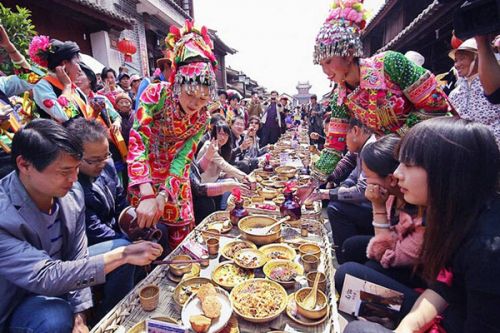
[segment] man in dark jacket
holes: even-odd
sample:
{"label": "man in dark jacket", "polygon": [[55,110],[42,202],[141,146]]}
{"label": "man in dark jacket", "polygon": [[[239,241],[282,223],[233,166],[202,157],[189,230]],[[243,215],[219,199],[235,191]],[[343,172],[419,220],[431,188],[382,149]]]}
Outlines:
{"label": "man in dark jacket", "polygon": [[81,138],[83,142],[84,151],[82,163],[80,167],[78,179],[84,191],[85,198],[86,232],[90,246],[91,245],[113,239],[126,238],[119,230],[117,219],[122,210],[128,206],[124,189],[120,183],[109,152],[109,146],[106,129],[98,123],[94,121],[86,121],[82,117],[71,122],[68,127],[71,131]]}

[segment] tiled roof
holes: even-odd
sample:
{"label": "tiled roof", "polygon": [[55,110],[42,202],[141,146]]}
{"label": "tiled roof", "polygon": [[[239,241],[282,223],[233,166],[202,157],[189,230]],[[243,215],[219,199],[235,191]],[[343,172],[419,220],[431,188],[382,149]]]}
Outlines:
{"label": "tiled roof", "polygon": [[180,6],[174,1],[172,0],[164,0],[172,6],[183,16],[188,19],[192,19],[190,15]]}
{"label": "tiled roof", "polygon": [[406,38],[418,27],[435,15],[438,10],[443,8],[444,4],[440,3],[439,1],[435,0],[414,19],[411,23],[384,46],[380,49],[375,52],[377,53],[389,50],[393,48],[394,44]]}
{"label": "tiled roof", "polygon": [[390,10],[398,1],[399,0],[385,0],[384,4],[379,7],[379,9],[374,15],[368,22],[363,32],[365,35],[371,31],[378,23]]}
{"label": "tiled roof", "polygon": [[135,20],[133,19],[117,13],[106,8],[92,1],[88,0],[69,0],[72,2],[88,8],[93,10],[100,14],[104,15],[118,21],[120,21],[126,25],[130,27],[135,23]]}
{"label": "tiled roof", "polygon": [[212,29],[208,29],[209,34],[212,39],[213,40],[215,45],[219,45],[223,51],[224,51],[229,54],[234,54],[238,51],[236,49],[232,48],[229,46],[224,42],[222,40],[217,34],[217,31]]}

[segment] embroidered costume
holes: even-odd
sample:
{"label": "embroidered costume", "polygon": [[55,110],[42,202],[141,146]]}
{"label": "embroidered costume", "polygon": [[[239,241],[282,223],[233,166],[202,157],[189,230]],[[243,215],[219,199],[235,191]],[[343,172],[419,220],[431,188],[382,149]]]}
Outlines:
{"label": "embroidered costume", "polygon": [[216,86],[214,68],[216,61],[212,51],[213,46],[205,27],[200,30],[194,28],[190,21],[186,21],[186,25],[182,32],[173,26],[166,40],[167,44],[174,49],[173,74],[171,84],[164,82],[150,84],[142,94],[134,123],[130,133],[128,158],[129,190],[132,205],[137,206],[140,201],[139,184],[151,183],[156,191],[165,191],[167,195],[165,207],[161,221],[169,226],[169,244],[173,249],[180,243],[194,226],[194,215],[189,177],[189,166],[194,157],[198,143],[202,136],[208,123],[209,115],[206,107],[189,117],[182,109],[178,100],[182,89],[186,89],[187,93],[196,91],[202,84],[209,87],[211,98],[216,97]]}
{"label": "embroidered costume", "polygon": [[445,115],[447,110],[446,98],[432,73],[413,63],[401,54],[391,51],[378,54],[370,58],[358,58],[362,56],[362,48],[360,33],[365,24],[362,4],[357,1],[346,1],[336,0],[328,17],[317,37],[314,53],[314,61],[317,65],[323,60],[331,57],[352,55],[359,60],[360,80],[359,86],[352,90],[344,84],[338,84],[334,90],[330,104],[332,110],[331,119],[326,136],[326,143],[320,158],[312,167],[312,175],[323,182],[333,171],[345,149],[345,139],[350,117],[355,117],[378,134],[396,133],[401,136],[414,124],[431,117]]}

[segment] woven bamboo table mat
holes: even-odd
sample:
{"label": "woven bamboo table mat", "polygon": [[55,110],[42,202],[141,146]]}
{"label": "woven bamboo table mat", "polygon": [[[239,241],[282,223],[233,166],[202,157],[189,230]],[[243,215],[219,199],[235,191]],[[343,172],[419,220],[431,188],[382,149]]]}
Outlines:
{"label": "woven bamboo table mat", "polygon": [[[142,281],[114,308],[92,329],[91,333],[125,332],[139,322],[152,317],[170,317],[176,320],[180,320],[181,308],[173,301],[173,293],[176,283],[167,278],[168,268],[166,264],[158,266]],[[257,324],[238,318],[240,332],[244,333],[257,332],[267,332],[273,330],[285,330],[289,332],[340,333],[337,308],[335,300],[334,273],[332,254],[332,247],[322,220],[308,220],[310,234],[306,240],[317,243],[322,247],[320,271],[325,273],[327,281],[327,295],[329,299],[330,314],[323,324],[315,327],[305,327],[294,322],[284,313],[274,320],[263,324]],[[157,284],[160,288],[160,300],[157,309],[151,312],[142,311],[139,301],[138,293],[140,289],[149,284]],[[183,242],[201,238],[201,232],[207,224],[228,217],[228,212],[215,212],[208,217],[193,230]],[[285,228],[282,233],[285,240],[300,239],[300,230],[293,228]],[[200,276],[209,278],[213,269],[223,258],[210,259],[209,267],[202,269]],[[221,236],[220,243],[220,248],[233,239]],[[177,247],[166,259],[182,253],[181,247]],[[233,228],[229,234],[234,235],[239,235],[237,228]],[[264,277],[262,272],[256,271],[256,277]],[[295,290],[301,287],[297,285]]]}

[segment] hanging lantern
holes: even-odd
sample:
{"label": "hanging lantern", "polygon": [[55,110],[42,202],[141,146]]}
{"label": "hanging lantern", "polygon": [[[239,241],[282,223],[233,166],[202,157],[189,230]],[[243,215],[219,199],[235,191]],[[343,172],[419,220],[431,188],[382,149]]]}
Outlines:
{"label": "hanging lantern", "polygon": [[131,41],[126,38],[124,38],[117,43],[117,47],[120,52],[124,55],[124,61],[127,62],[131,62],[132,60],[132,55],[136,53],[137,49],[135,44]]}

